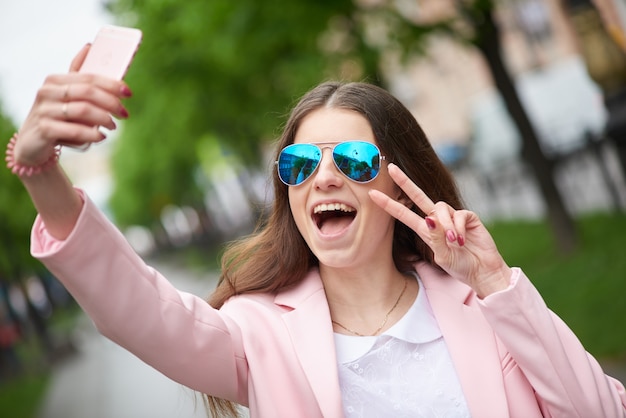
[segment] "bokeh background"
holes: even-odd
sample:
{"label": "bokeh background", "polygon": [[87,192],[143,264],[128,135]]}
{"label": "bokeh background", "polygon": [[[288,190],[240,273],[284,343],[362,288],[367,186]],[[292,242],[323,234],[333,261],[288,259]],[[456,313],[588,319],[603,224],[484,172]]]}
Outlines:
{"label": "bokeh background", "polygon": [[[88,194],[122,230],[139,253],[162,270],[181,288],[205,297],[215,285],[221,249],[226,242],[251,232],[265,214],[272,197],[268,177],[274,143],[291,105],[312,86],[329,79],[365,81],[386,87],[414,113],[443,161],[455,175],[468,206],[483,218],[510,264],[522,266],[541,291],[550,307],[563,317],[608,372],[624,380],[626,359],[626,259],[623,254],[623,237],[626,233],[626,6],[622,0],[571,1],[559,0],[294,0],[290,1],[222,0],[152,1],[130,0],[25,0],[0,4],[0,135],[8,140],[24,120],[37,91],[47,74],[66,71],[73,56],[105,23],[139,27],[145,36],[126,79],[135,95],[126,103],[131,115],[107,140],[84,153],[64,149],[61,162],[72,180]],[[7,169],[0,172],[0,415],[14,417],[162,417],[204,415],[201,403],[194,394],[161,376],[129,354],[100,337],[57,281],[28,254],[29,232],[35,213],[19,181]]]}

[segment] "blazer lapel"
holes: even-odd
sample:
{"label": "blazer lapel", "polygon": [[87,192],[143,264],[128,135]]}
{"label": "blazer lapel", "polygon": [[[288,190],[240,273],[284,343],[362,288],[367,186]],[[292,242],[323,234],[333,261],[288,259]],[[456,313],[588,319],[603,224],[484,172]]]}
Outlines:
{"label": "blazer lapel", "polygon": [[424,285],[427,296],[445,340],[456,370],[472,416],[477,417],[509,417],[508,407],[503,382],[502,370],[494,333],[477,305],[475,293],[467,286],[424,263],[418,263],[416,269]]}
{"label": "blazer lapel", "polygon": [[[509,415],[503,383],[501,364],[494,333],[476,303],[476,297],[470,288],[425,263],[419,263],[415,268],[424,285],[426,293],[446,343],[456,370],[472,416],[501,418]],[[324,417],[343,417],[337,370],[337,363],[330,315],[322,283],[317,270],[312,270],[305,278],[301,284],[276,296],[275,303],[293,308],[282,317],[291,336],[294,347]]]}
{"label": "blazer lapel", "polygon": [[314,269],[305,278],[302,283],[289,291],[283,292],[276,297],[275,303],[294,308],[282,316],[291,336],[291,340],[324,417],[343,417],[343,411],[338,376],[337,363],[330,314],[324,290],[318,271]]}

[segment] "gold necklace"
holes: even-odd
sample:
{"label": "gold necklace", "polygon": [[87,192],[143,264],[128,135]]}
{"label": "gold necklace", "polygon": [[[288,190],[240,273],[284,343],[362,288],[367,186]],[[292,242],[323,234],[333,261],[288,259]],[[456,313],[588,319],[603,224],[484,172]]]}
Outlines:
{"label": "gold necklace", "polygon": [[338,326],[352,334],[359,336],[376,336],[383,328],[387,322],[390,315],[395,309],[398,305],[401,299],[407,288],[408,280],[405,279],[404,287],[393,306],[387,313],[384,319],[379,327],[373,333],[369,334],[362,334],[349,328],[338,322],[334,320],[331,320],[332,323]]}

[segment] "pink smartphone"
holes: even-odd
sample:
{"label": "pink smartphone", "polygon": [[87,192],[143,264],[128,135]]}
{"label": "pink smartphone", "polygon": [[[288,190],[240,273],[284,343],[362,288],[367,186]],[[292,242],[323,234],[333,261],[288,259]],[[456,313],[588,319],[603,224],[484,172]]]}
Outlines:
{"label": "pink smartphone", "polygon": [[94,73],[120,80],[124,77],[137,50],[141,42],[142,36],[142,32],[138,29],[108,25],[101,28],[97,34],[83,63],[79,71],[82,73]]}
{"label": "pink smartphone", "polygon": [[[124,77],[141,42],[142,36],[142,32],[138,29],[108,25],[101,28],[97,34],[84,61],[79,70],[80,73],[86,73],[97,74],[120,80]],[[90,144],[79,144],[60,141],[57,144],[83,151],[89,148]]]}

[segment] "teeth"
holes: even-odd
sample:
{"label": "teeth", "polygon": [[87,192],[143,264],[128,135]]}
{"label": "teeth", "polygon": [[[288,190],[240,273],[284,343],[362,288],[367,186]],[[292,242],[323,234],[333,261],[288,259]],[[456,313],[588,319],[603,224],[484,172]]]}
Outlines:
{"label": "teeth", "polygon": [[342,203],[330,203],[328,204],[323,204],[317,205],[314,209],[314,214],[317,214],[323,212],[330,211],[334,211],[353,212],[355,209],[346,205]]}

